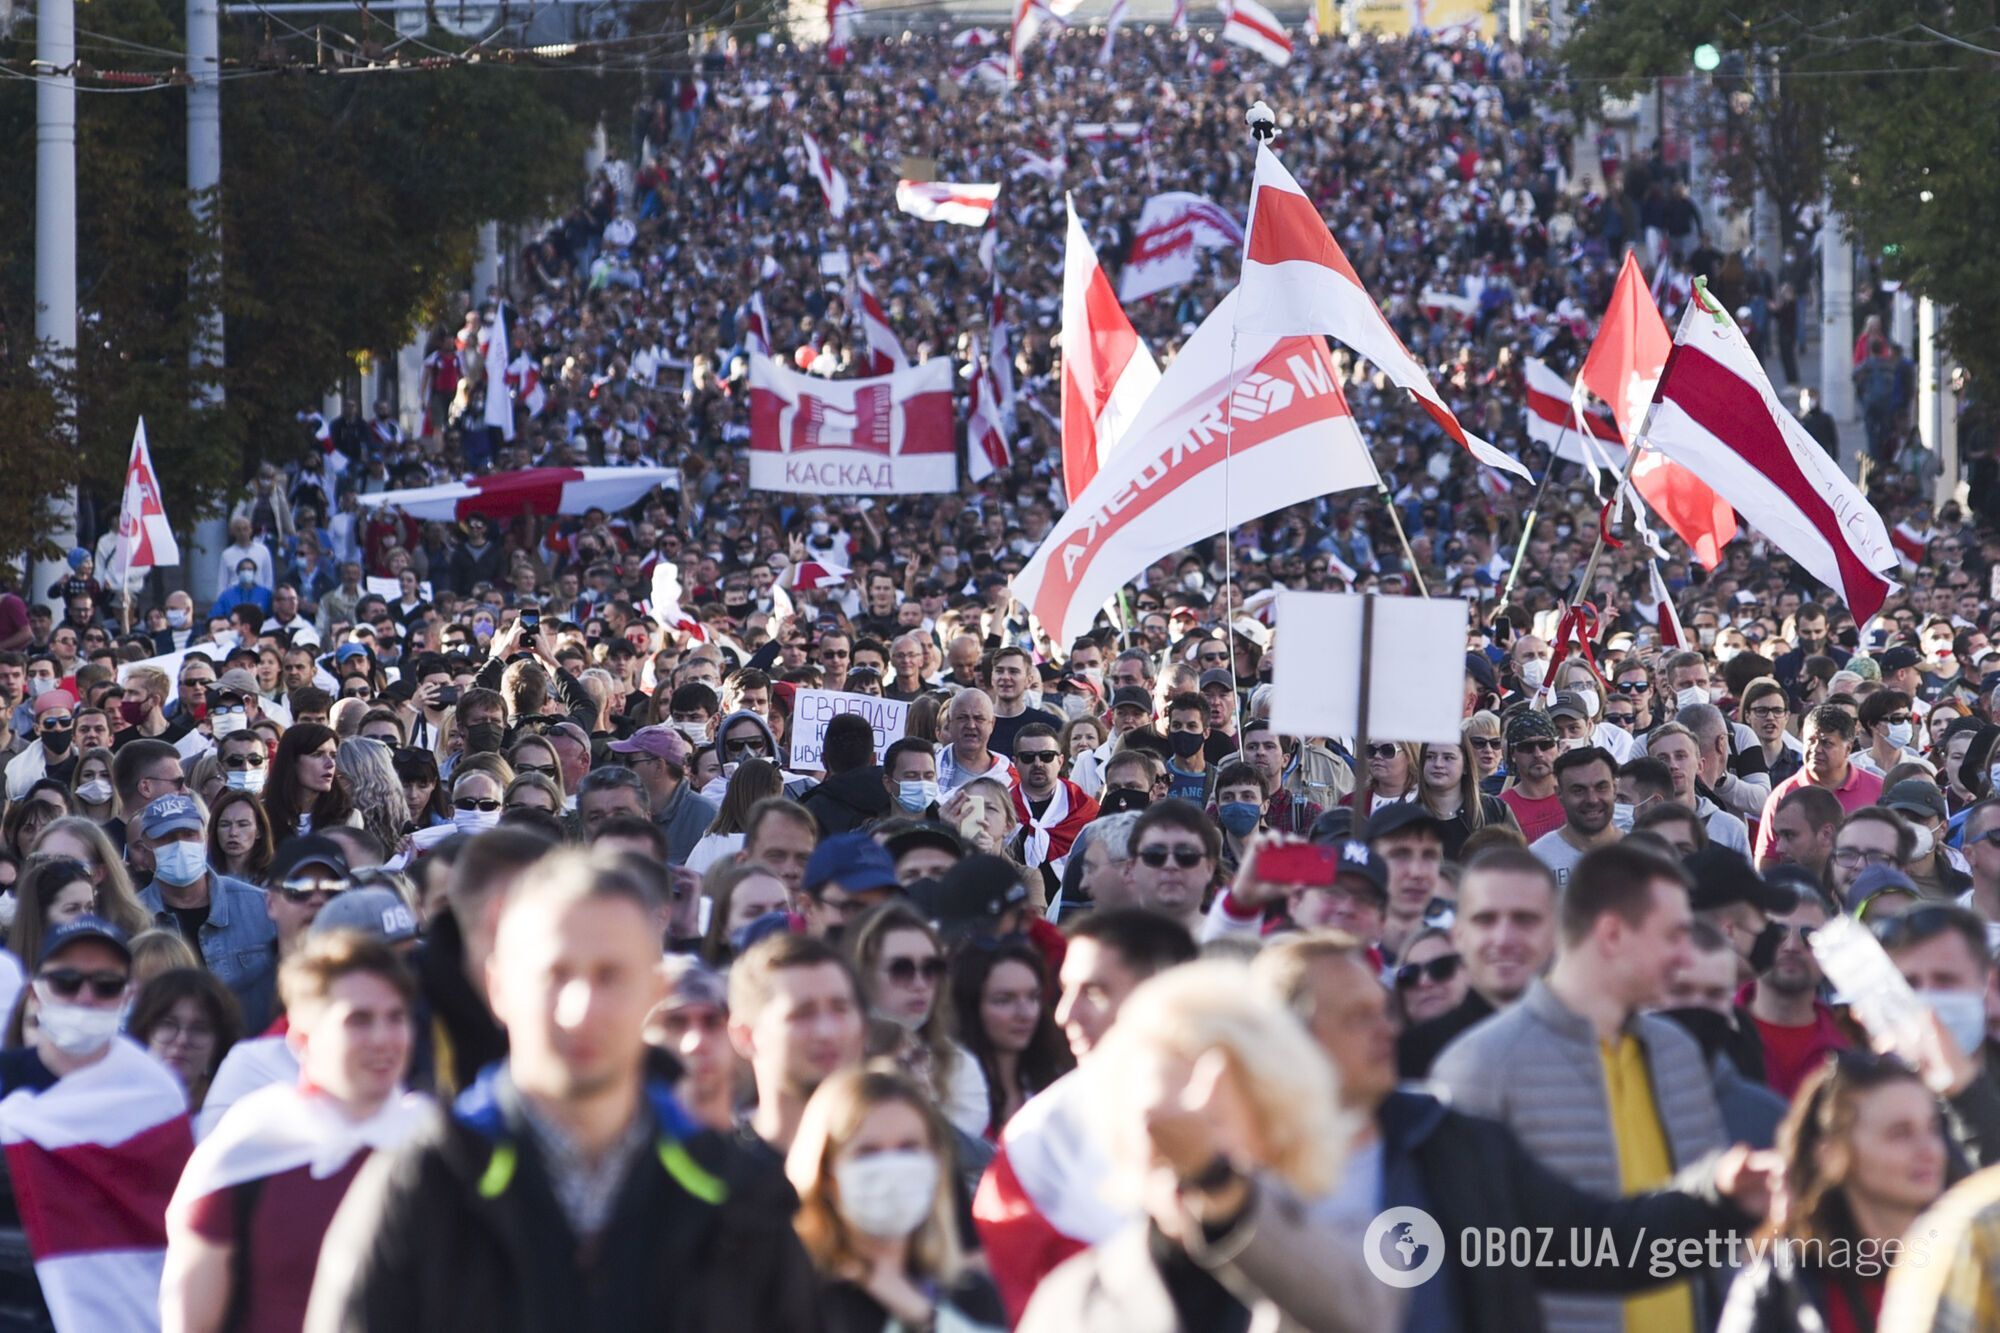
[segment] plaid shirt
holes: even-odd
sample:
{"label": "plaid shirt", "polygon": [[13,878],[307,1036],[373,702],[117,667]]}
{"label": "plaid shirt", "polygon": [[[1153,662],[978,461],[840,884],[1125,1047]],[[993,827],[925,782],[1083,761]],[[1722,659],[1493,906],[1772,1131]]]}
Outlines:
{"label": "plaid shirt", "polygon": [[[1937,1333],[1956,1333],[2000,1329],[2000,1168],[1988,1168],[1964,1180],[1914,1223],[1903,1259],[1891,1270],[1878,1326],[1883,1329],[1922,1329]],[[1922,1254],[1928,1262],[1914,1262]]]}

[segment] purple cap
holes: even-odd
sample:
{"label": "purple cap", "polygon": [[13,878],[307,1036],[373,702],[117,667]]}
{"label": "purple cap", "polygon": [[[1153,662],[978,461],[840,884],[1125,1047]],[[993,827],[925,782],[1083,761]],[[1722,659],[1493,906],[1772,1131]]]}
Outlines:
{"label": "purple cap", "polygon": [[611,742],[607,748],[614,752],[628,754],[642,753],[658,758],[675,767],[685,768],[689,757],[689,748],[685,739],[677,729],[670,725],[652,725],[637,730],[628,739]]}

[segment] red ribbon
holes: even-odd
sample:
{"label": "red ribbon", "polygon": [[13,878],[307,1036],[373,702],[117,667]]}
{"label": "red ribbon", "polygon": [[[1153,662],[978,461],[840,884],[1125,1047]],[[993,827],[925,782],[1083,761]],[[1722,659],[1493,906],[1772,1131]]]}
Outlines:
{"label": "red ribbon", "polygon": [[1615,500],[1614,496],[1614,500],[1605,502],[1600,511],[1600,535],[1605,544],[1612,549],[1622,549],[1625,544],[1613,535],[1610,530],[1610,515]]}
{"label": "red ribbon", "polygon": [[1599,616],[1597,608],[1587,601],[1580,601],[1564,613],[1559,623],[1548,679],[1553,682],[1570,651],[1572,639],[1586,662],[1600,678],[1603,674],[1595,661],[1592,645],[1598,634]]}

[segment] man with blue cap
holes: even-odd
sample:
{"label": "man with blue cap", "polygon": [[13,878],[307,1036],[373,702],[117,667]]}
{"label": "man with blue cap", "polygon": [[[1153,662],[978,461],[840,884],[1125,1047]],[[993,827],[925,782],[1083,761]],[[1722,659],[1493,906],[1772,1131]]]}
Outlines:
{"label": "man with blue cap", "polygon": [[826,838],[815,847],[803,877],[801,905],[808,935],[836,940],[847,924],[900,889],[894,862],[887,851],[866,832],[850,832]]}
{"label": "man with blue cap", "polygon": [[153,879],[137,896],[158,927],[181,935],[213,975],[231,988],[243,1010],[246,1028],[256,1032],[269,1022],[275,1010],[276,927],[267,909],[265,892],[245,882],[213,871],[208,864],[204,814],[199,802],[185,793],[168,793],[146,804],[137,821],[139,838],[151,852],[155,867]]}

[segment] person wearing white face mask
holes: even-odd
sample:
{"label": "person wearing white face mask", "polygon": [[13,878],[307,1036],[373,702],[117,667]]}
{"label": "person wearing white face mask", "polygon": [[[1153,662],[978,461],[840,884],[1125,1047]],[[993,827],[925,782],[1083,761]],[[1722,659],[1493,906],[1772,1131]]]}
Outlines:
{"label": "person wearing white face mask", "polygon": [[219,758],[227,788],[257,794],[263,791],[270,770],[268,749],[262,737],[254,731],[240,729],[220,734]]}
{"label": "person wearing white face mask", "polygon": [[1859,704],[1859,723],[1870,739],[1866,749],[1856,749],[1850,760],[1856,767],[1879,776],[1916,755],[1911,747],[1915,732],[1911,696],[1901,690],[1885,688],[1872,693]]}
{"label": "person wearing white face mask", "polygon": [[941,1160],[946,1148],[945,1128],[918,1087],[900,1075],[878,1070],[847,1069],[828,1078],[809,1100],[786,1161],[786,1172],[801,1200],[793,1223],[822,1283],[819,1306],[826,1333],[877,1333],[892,1322],[902,1328],[1004,1329],[1008,1323],[991,1279],[966,1264],[957,1242],[948,1173]]}
{"label": "person wearing white face mask", "polygon": [[459,832],[474,835],[499,825],[503,801],[503,785],[490,773],[482,769],[468,769],[458,775],[453,783],[451,795],[452,823]]}
{"label": "person wearing white face mask", "polygon": [[1522,692],[1531,695],[1540,691],[1547,682],[1550,663],[1553,657],[1553,651],[1547,642],[1533,635],[1522,635],[1515,640],[1510,653],[1510,666]]}
{"label": "person wearing white face mask", "polygon": [[1971,888],[1972,878],[1952,857],[1959,854],[1942,840],[1948,819],[1948,806],[1941,790],[1931,781],[1916,777],[1903,779],[1885,790],[1881,805],[1903,816],[1912,826],[1916,835],[1915,849],[1902,868],[1926,899],[1954,901]]}
{"label": "person wearing white face mask", "polygon": [[154,879],[137,896],[157,926],[180,935],[199,955],[210,972],[230,987],[242,1008],[247,1030],[260,1031],[275,1011],[276,927],[266,909],[266,894],[252,885],[212,871],[207,860],[204,813],[198,800],[178,792],[153,799],[138,816],[136,833],[153,855]]}
{"label": "person wearing white face mask", "polygon": [[897,814],[923,819],[937,819],[936,808],[941,792],[937,777],[937,766],[933,744],[920,738],[906,737],[892,743],[885,752],[882,767],[883,783]]}

